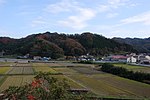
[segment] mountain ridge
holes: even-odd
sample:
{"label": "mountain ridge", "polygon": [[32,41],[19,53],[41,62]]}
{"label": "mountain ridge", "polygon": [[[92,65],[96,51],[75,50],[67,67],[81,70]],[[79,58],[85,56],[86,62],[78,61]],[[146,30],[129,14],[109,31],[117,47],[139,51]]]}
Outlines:
{"label": "mountain ridge", "polygon": [[146,38],[119,38],[121,37],[117,38],[119,37],[116,37],[112,38],[112,39],[120,43],[125,43],[130,45],[134,47],[138,52],[145,53],[150,53],[150,37]]}
{"label": "mountain ridge", "polygon": [[33,56],[49,56],[53,58],[58,58],[64,56],[78,56],[89,53],[89,54],[94,55],[103,55],[113,53],[118,53],[133,52],[137,52],[132,46],[125,44],[119,43],[113,40],[100,35],[87,32],[80,34],[69,35],[63,34],[58,34],[56,31],[55,33],[45,32],[46,33],[33,34],[23,38],[17,39],[2,37],[0,39],[0,51],[5,51],[5,54],[10,54],[10,55],[14,54],[21,55],[29,54]]}

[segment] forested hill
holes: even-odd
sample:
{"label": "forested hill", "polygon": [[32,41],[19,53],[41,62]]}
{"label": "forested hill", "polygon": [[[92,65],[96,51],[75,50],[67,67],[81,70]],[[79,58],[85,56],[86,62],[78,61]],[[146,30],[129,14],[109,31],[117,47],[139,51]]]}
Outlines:
{"label": "forested hill", "polygon": [[18,39],[14,39],[6,37],[1,37],[0,40],[0,51],[4,51],[6,55],[7,54],[10,55],[14,54],[21,55],[29,54],[33,56],[49,56],[53,58],[57,58],[65,55],[68,56],[77,56],[89,53],[93,55],[103,55],[111,53],[115,53],[132,52],[136,52],[136,50],[132,48],[132,46],[125,44],[119,43],[111,39],[106,38],[100,35],[96,34],[88,33],[90,32],[82,33],[81,35],[77,34],[71,35],[62,34],[46,32],[47,33],[42,33],[30,35],[24,38]]}
{"label": "forested hill", "polygon": [[137,38],[113,38],[113,40],[115,40],[117,42],[121,43],[125,43],[131,45],[139,52],[147,53],[145,52],[150,53],[150,37],[148,38],[143,39]]}

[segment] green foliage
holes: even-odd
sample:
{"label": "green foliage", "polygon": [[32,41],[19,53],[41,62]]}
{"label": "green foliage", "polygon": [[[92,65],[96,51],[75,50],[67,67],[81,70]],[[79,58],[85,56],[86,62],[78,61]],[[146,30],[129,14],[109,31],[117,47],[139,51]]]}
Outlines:
{"label": "green foliage", "polygon": [[150,74],[149,73],[145,73],[137,72],[130,71],[122,67],[114,67],[114,65],[110,64],[104,63],[101,68],[102,71],[110,73],[116,75],[126,78],[138,81],[150,84]]}
{"label": "green foliage", "polygon": [[111,39],[106,38],[103,36],[95,34],[89,33],[91,32],[88,32],[84,33],[80,35],[76,34],[74,35],[70,35],[69,37],[77,40],[81,43],[80,44],[84,46],[88,54],[89,52],[92,55],[103,55],[113,53],[131,52],[136,52],[136,50],[135,50],[130,46],[125,44],[121,44]]}
{"label": "green foliage", "polygon": [[150,51],[150,37],[148,38],[143,39],[137,38],[124,38],[126,39],[120,38],[114,38],[112,39],[123,44],[125,43],[134,47],[138,52],[142,52],[147,53],[145,52],[149,53]]}

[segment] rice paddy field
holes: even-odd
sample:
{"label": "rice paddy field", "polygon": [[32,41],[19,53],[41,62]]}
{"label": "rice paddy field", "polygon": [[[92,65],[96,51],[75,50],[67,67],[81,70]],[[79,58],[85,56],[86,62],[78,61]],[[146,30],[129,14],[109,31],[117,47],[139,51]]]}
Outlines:
{"label": "rice paddy field", "polygon": [[[58,79],[59,80],[63,80],[63,79],[67,80],[68,83],[72,89],[86,89],[100,97],[107,97],[126,98],[133,98],[138,99],[136,98],[145,99],[150,99],[150,85],[143,83],[127,79],[117,76],[99,71],[96,70],[92,67],[95,65],[87,64],[79,64],[68,62],[62,62],[56,61],[58,62],[42,63],[0,63],[0,91],[2,91],[6,89],[10,86],[19,86],[23,85],[32,81],[35,75],[35,73],[40,71],[42,72],[59,73],[63,73],[61,74],[56,75],[54,74],[50,75],[50,77],[54,77]],[[126,68],[130,70],[138,71],[142,69],[142,70],[146,71],[146,69],[149,73],[150,69],[146,67],[144,67],[144,68],[140,66],[135,66],[120,64],[121,65],[117,64],[115,66],[125,67]]]}

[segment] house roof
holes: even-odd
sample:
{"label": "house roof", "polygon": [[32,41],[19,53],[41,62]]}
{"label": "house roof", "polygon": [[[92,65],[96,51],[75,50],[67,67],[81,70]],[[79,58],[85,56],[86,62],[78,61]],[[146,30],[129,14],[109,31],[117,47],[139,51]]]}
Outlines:
{"label": "house roof", "polygon": [[114,59],[127,59],[127,57],[122,55],[116,55],[114,56],[110,56]]}

